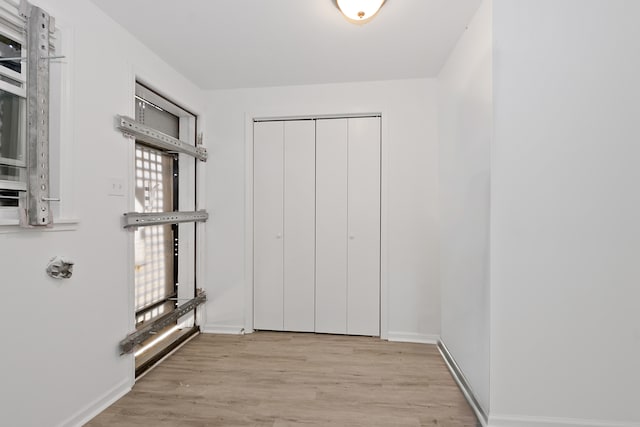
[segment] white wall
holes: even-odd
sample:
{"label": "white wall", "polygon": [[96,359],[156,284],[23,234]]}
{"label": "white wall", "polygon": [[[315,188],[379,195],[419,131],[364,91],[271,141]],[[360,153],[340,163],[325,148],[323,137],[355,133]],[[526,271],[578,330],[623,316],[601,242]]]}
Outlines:
{"label": "white wall", "polygon": [[[4,301],[0,316],[0,336],[2,340],[0,358],[0,424],[15,426],[40,426],[77,425],[112,398],[128,390],[133,380],[132,356],[120,357],[117,343],[125,337],[133,323],[127,233],[121,229],[120,220],[133,197],[107,197],[108,178],[123,179],[127,186],[132,159],[131,142],[114,129],[114,114],[133,114],[134,72],[196,112],[201,111],[202,103],[200,91],[109,19],[89,1],[67,0],[47,0],[39,3],[54,16],[67,35],[73,33],[73,50],[70,54],[68,66],[73,68],[70,132],[72,140],[63,142],[66,148],[63,155],[72,157],[72,188],[68,195],[75,199],[76,216],[81,222],[71,231],[27,231],[5,226],[0,227],[0,281]],[[45,276],[47,260],[56,255],[67,256],[76,262],[74,275],[70,280],[56,281]]]}
{"label": "white wall", "polygon": [[245,312],[252,302],[246,296],[245,259],[245,131],[248,113],[260,116],[278,116],[365,112],[383,112],[383,138],[387,147],[388,177],[388,293],[389,299],[388,328],[391,338],[414,339],[435,339],[440,332],[437,231],[437,146],[436,123],[436,80],[406,80],[398,81],[215,91],[208,92],[209,102],[206,117],[210,132],[207,138],[212,154],[208,171],[208,208],[213,216],[207,235],[208,252],[207,289],[209,298],[205,331],[238,331],[245,326]]}
{"label": "white wall", "polygon": [[489,263],[490,159],[492,128],[492,69],[491,2],[487,0],[483,3],[448,59],[439,76],[438,110],[439,120],[439,142],[441,245],[442,340],[459,366],[485,413],[489,410]]}
{"label": "white wall", "polygon": [[494,153],[492,168],[491,400],[492,426],[585,426],[640,425],[640,262],[640,191],[640,101],[640,2],[633,0],[494,0]]}

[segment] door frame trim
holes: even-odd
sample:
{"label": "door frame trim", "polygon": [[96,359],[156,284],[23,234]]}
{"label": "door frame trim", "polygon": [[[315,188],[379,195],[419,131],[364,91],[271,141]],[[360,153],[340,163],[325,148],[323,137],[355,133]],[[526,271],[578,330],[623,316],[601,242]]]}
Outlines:
{"label": "door frame trim", "polygon": [[381,121],[381,137],[380,222],[380,339],[388,340],[388,308],[389,304],[388,277],[388,181],[389,174],[388,155],[388,132],[389,115],[387,109],[382,108],[375,112],[360,112],[311,114],[303,115],[297,114],[283,115],[269,114],[269,112],[245,112],[245,278],[245,288],[244,333],[253,333],[253,306],[254,274],[253,270],[254,252],[253,243],[254,237],[253,192],[253,171],[254,167],[253,146],[253,125],[255,121],[286,120],[308,120],[328,118],[353,118],[379,116]]}

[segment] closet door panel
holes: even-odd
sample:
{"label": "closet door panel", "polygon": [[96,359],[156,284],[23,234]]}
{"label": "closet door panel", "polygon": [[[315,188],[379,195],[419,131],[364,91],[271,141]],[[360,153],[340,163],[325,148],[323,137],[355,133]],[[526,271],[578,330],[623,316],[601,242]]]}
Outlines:
{"label": "closet door panel", "polygon": [[310,120],[302,121],[286,121],[284,127],[284,331],[314,332],[315,264],[315,121]]}
{"label": "closet door panel", "polygon": [[346,334],[347,316],[347,119],[342,119],[316,120],[316,261],[315,326],[316,332]]}
{"label": "closet door panel", "polygon": [[283,325],[283,168],[284,128],[283,122],[256,122],[254,126],[254,328],[266,330],[283,330]]}
{"label": "closet door panel", "polygon": [[364,335],[379,336],[380,290],[380,143],[380,118],[353,118],[348,123],[348,276],[347,333],[353,335]]}

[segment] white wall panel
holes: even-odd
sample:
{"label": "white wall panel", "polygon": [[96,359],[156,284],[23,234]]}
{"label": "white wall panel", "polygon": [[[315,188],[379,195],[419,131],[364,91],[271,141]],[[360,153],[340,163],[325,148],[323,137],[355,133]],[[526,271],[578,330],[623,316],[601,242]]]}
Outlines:
{"label": "white wall panel", "polygon": [[[62,41],[70,46],[64,61],[52,61],[51,67],[65,70],[70,79],[62,89],[70,98],[69,106],[60,111],[61,125],[68,138],[61,142],[60,163],[70,178],[69,185],[61,188],[64,205],[63,214],[65,219],[79,218],[79,227],[61,223],[48,230],[26,230],[0,225],[0,266],[3,295],[6,301],[28,301],[28,308],[23,304],[5,304],[0,315],[0,331],[3,341],[0,400],[1,424],[11,426],[80,426],[129,389],[133,382],[133,355],[120,356],[116,344],[129,333],[134,323],[133,302],[132,234],[121,227],[122,214],[132,209],[132,192],[123,197],[107,195],[107,184],[115,179],[123,182],[125,189],[134,188],[132,142],[113,129],[114,114],[134,115],[134,73],[165,94],[196,113],[202,112],[205,101],[202,91],[128,33],[88,0],[40,0],[35,2],[49,12],[63,29]],[[61,281],[49,278],[44,271],[47,260],[55,255],[61,255],[76,261],[73,278]],[[199,275],[198,284],[206,287],[207,280]],[[17,318],[21,327],[15,328]],[[198,245],[205,239],[199,236]],[[207,184],[202,181],[199,190]]]}
{"label": "white wall panel", "polygon": [[348,157],[347,134],[347,119],[333,119],[331,120],[317,120],[316,125],[316,252],[316,332],[333,333],[346,333],[347,295],[347,161]]}
{"label": "white wall panel", "polygon": [[283,330],[283,205],[284,127],[283,122],[262,122],[254,124],[254,329],[278,330]]}
{"label": "white wall panel", "polygon": [[348,274],[347,297],[347,334],[379,336],[380,290],[380,129],[380,118],[353,118],[348,120]]}
{"label": "white wall panel", "polygon": [[438,228],[438,167],[436,96],[437,81],[433,79],[404,80],[211,91],[207,93],[209,106],[206,118],[208,126],[207,144],[215,153],[207,163],[207,209],[215,214],[215,220],[207,223],[207,282],[203,284],[211,297],[206,306],[207,328],[252,328],[252,262],[245,264],[245,259],[251,259],[252,223],[246,220],[252,199],[247,200],[247,170],[251,167],[252,117],[260,117],[375,112],[389,113],[383,116],[383,202],[382,286],[383,292],[382,333],[389,332],[423,338],[437,336],[440,332],[440,306]]}
{"label": "white wall panel", "polygon": [[284,122],[284,282],[284,331],[314,332],[315,276],[315,121],[310,120]]}
{"label": "white wall panel", "polygon": [[439,124],[440,146],[439,153],[440,217],[440,264],[442,327],[441,338],[466,378],[484,412],[489,412],[489,309],[490,287],[489,283],[490,177],[490,162],[492,127],[492,65],[491,2],[485,1],[452,52],[439,77]]}
{"label": "white wall panel", "polygon": [[640,181],[640,79],[640,2],[633,0],[493,0],[494,104],[491,207],[491,413],[504,419],[499,425],[523,425],[640,426],[640,262],[640,193],[637,186]]}

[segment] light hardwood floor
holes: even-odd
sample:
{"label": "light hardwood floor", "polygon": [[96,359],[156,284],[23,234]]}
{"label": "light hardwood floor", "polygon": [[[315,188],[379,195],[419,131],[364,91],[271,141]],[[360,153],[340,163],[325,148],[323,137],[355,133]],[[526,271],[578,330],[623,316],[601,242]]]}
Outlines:
{"label": "light hardwood floor", "polygon": [[477,420],[447,369],[436,347],[431,345],[386,342],[377,338],[344,336],[269,332],[259,332],[243,336],[223,335],[199,335],[136,383],[133,390],[89,423],[90,427],[113,426],[281,426],[303,425],[364,426],[478,426]]}

